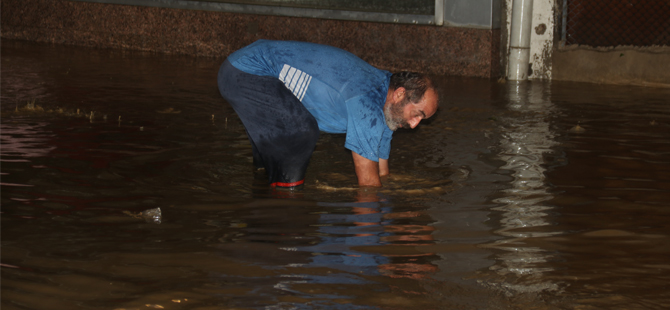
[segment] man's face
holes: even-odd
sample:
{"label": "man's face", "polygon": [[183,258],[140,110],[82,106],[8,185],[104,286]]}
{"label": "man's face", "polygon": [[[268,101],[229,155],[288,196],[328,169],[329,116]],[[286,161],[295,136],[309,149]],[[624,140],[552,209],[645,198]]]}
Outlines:
{"label": "man's face", "polygon": [[431,117],[437,111],[437,95],[434,89],[430,88],[426,91],[424,95],[420,101],[416,103],[411,103],[405,94],[405,90],[402,87],[394,91],[390,102],[387,103],[384,108],[385,119],[388,127],[393,131],[397,130],[398,128],[413,129],[419,124],[421,120]]}
{"label": "man's face", "polygon": [[401,128],[410,129],[409,124],[404,120],[403,115],[403,109],[409,102],[408,98],[402,101],[394,104],[388,104],[384,107],[384,111],[386,123],[389,128],[393,131],[398,130],[396,129]]}

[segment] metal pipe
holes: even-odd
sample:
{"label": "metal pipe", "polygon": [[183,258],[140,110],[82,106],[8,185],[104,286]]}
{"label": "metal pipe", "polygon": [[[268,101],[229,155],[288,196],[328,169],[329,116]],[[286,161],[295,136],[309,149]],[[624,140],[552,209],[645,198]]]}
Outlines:
{"label": "metal pipe", "polygon": [[513,0],[510,41],[510,47],[508,63],[508,80],[522,81],[528,79],[528,71],[530,55],[530,43],[532,23],[532,14],[533,0]]}
{"label": "metal pipe", "polygon": [[444,22],[444,13],[445,7],[443,2],[447,0],[435,0],[435,25],[440,26],[442,26]]}

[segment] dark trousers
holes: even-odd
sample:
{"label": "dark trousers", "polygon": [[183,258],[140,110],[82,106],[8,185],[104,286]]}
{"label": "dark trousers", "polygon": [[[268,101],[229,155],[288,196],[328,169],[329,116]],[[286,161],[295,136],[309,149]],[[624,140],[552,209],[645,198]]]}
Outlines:
{"label": "dark trousers", "polygon": [[301,185],[304,181],[305,172],[319,136],[319,131],[317,121],[294,95],[284,85],[277,77],[259,76],[246,73],[234,67],[226,60],[220,68],[218,75],[218,87],[223,98],[232,106],[244,125],[252,145],[254,161],[257,165],[262,165],[268,173],[269,181],[272,186],[291,187]]}

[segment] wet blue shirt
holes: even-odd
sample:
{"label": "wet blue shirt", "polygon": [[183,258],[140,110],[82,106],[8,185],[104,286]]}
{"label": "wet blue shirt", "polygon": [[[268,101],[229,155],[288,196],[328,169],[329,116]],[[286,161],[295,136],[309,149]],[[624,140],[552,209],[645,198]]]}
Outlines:
{"label": "wet blue shirt", "polygon": [[237,69],[255,75],[276,77],[286,85],[316,119],[320,130],[329,133],[346,133],[345,147],[368,159],[375,161],[389,158],[392,131],[386,125],[383,110],[389,85],[391,73],[375,68],[351,53],[335,47],[304,42],[259,40],[248,46],[237,51],[228,57],[228,61]]}

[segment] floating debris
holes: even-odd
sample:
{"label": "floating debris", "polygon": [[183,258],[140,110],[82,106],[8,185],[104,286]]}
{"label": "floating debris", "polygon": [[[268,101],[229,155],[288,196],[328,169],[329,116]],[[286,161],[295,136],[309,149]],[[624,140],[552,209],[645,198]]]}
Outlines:
{"label": "floating debris", "polygon": [[[453,181],[449,179],[443,179],[433,180],[418,178],[413,176],[392,174],[383,182],[384,187],[378,188],[367,188],[356,186],[346,186],[332,185],[322,181],[316,180],[314,185],[318,189],[327,191],[348,192],[355,191],[362,192],[373,191],[376,193],[400,193],[409,195],[432,194],[440,194],[449,191],[453,186]],[[339,180],[339,174],[331,174],[328,179]],[[464,166],[463,171],[459,171],[463,174],[467,173],[469,175],[468,167]]]}
{"label": "floating debris", "polygon": [[650,123],[651,126],[655,126],[659,124],[654,120],[653,119]]}
{"label": "floating debris", "polygon": [[182,112],[179,110],[175,110],[175,109],[171,107],[163,110],[159,110],[155,111],[158,113],[165,114],[178,114]]}
{"label": "floating debris", "polygon": [[152,209],[149,209],[139,213],[135,213],[128,211],[124,211],[123,213],[134,218],[143,219],[148,223],[159,224],[162,222],[162,213],[160,208],[156,208]]}
{"label": "floating debris", "polygon": [[32,100],[27,101],[25,106],[23,108],[19,108],[18,102],[15,107],[15,113],[24,112],[32,113],[35,112],[42,112],[46,111],[40,106],[36,104],[36,100],[34,99],[30,99]]}
{"label": "floating debris", "polygon": [[162,213],[160,208],[153,208],[155,209],[150,209],[146,210],[141,213],[142,217],[149,223],[160,224],[162,221]]}
{"label": "floating debris", "polygon": [[24,105],[17,102],[14,110],[3,111],[3,116],[22,115],[56,116],[75,117],[84,117],[89,118],[92,123],[95,118],[97,112],[91,111],[89,115],[81,111],[81,109],[76,109],[69,110],[62,107],[56,106],[44,106],[38,105],[36,99],[30,99]]}
{"label": "floating debris", "polygon": [[584,128],[579,125],[577,125],[568,130],[570,131],[568,132],[575,133],[582,133],[586,131]]}

